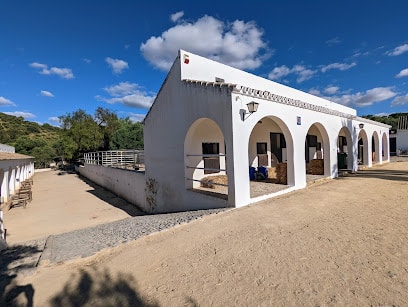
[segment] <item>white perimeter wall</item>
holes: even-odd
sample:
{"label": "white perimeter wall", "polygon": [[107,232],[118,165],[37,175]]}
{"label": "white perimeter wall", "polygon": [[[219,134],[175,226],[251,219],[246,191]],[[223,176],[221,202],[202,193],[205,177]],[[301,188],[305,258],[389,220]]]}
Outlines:
{"label": "white perimeter wall", "polygon": [[408,130],[397,130],[396,143],[397,141],[397,153],[398,151],[399,150],[408,150]]}
{"label": "white perimeter wall", "polygon": [[141,210],[146,211],[145,202],[145,175],[144,173],[97,165],[86,164],[85,166],[81,166],[76,169],[81,175],[101,186],[111,191],[115,194],[140,208]]}

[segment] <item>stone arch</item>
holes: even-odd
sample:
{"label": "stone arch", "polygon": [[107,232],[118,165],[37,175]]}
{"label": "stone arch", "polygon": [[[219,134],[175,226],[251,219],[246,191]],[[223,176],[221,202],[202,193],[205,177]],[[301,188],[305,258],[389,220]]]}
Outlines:
{"label": "stone arch", "polygon": [[374,131],[372,137],[372,148],[371,153],[372,151],[372,162],[375,163],[379,163],[381,154],[380,153],[380,148],[379,137],[377,131]]}
{"label": "stone arch", "polygon": [[357,150],[358,156],[358,164],[361,165],[369,165],[369,161],[370,157],[368,149],[368,137],[366,132],[363,128],[359,131],[358,138],[358,152]]}
{"label": "stone arch", "polygon": [[[286,168],[286,181],[284,178],[280,178],[279,183],[284,183],[288,185],[294,185],[295,181],[294,166],[293,143],[293,138],[291,133],[284,121],[278,117],[274,116],[265,116],[252,127],[248,142],[248,158],[249,167],[255,167],[264,166],[272,168],[276,167],[277,164],[286,163],[279,168]],[[262,147],[266,147],[266,154],[259,151]]]}
{"label": "stone arch", "polygon": [[[331,176],[331,171],[330,167],[331,163],[330,158],[330,141],[329,136],[325,127],[320,122],[316,122],[311,125],[307,131],[305,138],[305,156],[306,164],[310,167],[306,167],[306,172],[309,172],[327,176]],[[311,170],[310,160],[323,160],[323,167],[323,171],[317,171],[321,167],[316,167],[315,171]],[[315,161],[314,164],[320,164],[321,162]]]}
{"label": "stone arch", "polygon": [[7,179],[4,172],[3,168],[0,168],[0,204],[1,204],[7,201],[8,197],[7,192]]}
{"label": "stone arch", "polygon": [[338,148],[337,149],[337,165],[338,169],[353,169],[353,148],[352,135],[348,127],[347,126],[343,126],[339,131],[338,135],[337,144]]}
{"label": "stone arch", "polygon": [[390,153],[389,139],[387,135],[388,134],[384,132],[382,135],[382,157],[383,157],[382,161],[387,160],[389,159]]}
{"label": "stone arch", "polygon": [[[186,188],[191,189],[200,187],[202,179],[207,176],[216,175],[226,175],[226,149],[224,135],[218,124],[214,120],[207,118],[200,118],[193,123],[189,128],[186,134],[184,142],[184,157],[186,184]],[[209,153],[209,151],[214,151],[214,153]]]}

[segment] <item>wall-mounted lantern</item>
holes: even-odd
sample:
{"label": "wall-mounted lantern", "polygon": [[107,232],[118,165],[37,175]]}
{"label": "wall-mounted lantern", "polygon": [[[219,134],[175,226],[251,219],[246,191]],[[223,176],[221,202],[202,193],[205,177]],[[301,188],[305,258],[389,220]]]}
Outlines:
{"label": "wall-mounted lantern", "polygon": [[[259,104],[259,103],[252,101],[247,104],[248,112],[248,113],[244,110],[242,113],[242,119],[243,121],[247,118],[252,114],[257,111]],[[249,114],[248,117],[245,118],[246,113],[247,114]]]}

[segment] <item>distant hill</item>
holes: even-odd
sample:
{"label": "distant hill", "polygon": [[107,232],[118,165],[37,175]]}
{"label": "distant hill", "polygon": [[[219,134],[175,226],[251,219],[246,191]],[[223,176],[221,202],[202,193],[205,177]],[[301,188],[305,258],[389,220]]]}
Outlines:
{"label": "distant hill", "polygon": [[0,143],[9,145],[15,147],[15,152],[35,157],[35,167],[38,168],[48,167],[49,163],[58,155],[58,146],[60,143],[60,133],[61,129],[47,124],[39,125],[38,123],[27,121],[22,117],[11,116],[0,112]]}
{"label": "distant hill", "polygon": [[60,128],[52,126],[48,124],[39,125],[38,123],[27,121],[22,117],[18,117],[5,114],[0,112],[0,143],[9,145],[13,146],[18,138],[22,136],[40,138],[47,140],[56,140],[59,136]]}
{"label": "distant hill", "polygon": [[393,129],[397,129],[398,123],[398,119],[400,116],[404,116],[408,115],[408,113],[394,113],[387,116],[383,116],[369,115],[363,116],[361,117],[365,118],[379,122],[386,124],[391,125]]}

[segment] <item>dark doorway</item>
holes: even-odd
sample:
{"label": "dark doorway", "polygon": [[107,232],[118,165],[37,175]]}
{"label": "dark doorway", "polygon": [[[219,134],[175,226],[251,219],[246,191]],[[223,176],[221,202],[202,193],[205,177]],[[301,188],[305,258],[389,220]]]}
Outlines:
{"label": "dark doorway", "polygon": [[219,143],[202,143],[202,149],[204,164],[204,174],[220,173],[220,168],[219,147]]}
{"label": "dark doorway", "polygon": [[286,148],[286,143],[284,135],[281,133],[270,133],[271,145],[271,153],[275,155],[278,160],[279,163],[283,162],[282,159],[282,149],[285,148]]}

